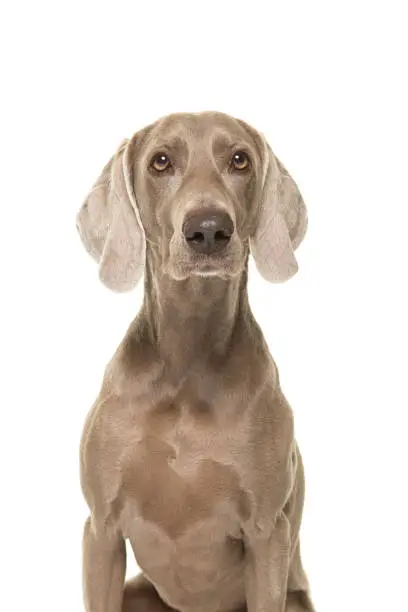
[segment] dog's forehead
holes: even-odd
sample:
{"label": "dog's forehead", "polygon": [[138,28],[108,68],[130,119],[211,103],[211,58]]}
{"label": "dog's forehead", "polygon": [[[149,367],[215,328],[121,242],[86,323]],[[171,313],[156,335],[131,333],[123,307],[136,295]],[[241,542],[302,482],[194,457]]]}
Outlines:
{"label": "dog's forehead", "polygon": [[232,117],[223,113],[211,112],[203,113],[180,113],[169,115],[157,121],[152,127],[150,138],[151,142],[160,142],[183,141],[187,143],[198,143],[222,141],[229,143],[246,140],[251,142],[253,139],[243,123]]}

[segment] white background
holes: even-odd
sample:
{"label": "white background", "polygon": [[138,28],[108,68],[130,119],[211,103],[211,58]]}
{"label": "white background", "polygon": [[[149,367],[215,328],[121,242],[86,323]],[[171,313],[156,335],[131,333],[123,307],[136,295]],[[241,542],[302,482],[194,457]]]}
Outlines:
{"label": "white background", "polygon": [[295,177],[309,206],[309,233],[298,253],[300,272],[291,282],[280,286],[268,285],[251,269],[250,300],[280,368],[283,388],[295,412],[297,433],[306,464],[307,496],[303,527],[303,554],[318,612],[407,610],[407,495],[407,205],[407,23],[403,2],[150,2],[10,2],[1,15],[1,276],[1,564],[0,608],[5,611],[32,610],[67,612],[81,611],[81,542],[83,522],[87,515],[78,481],[78,444],[85,415],[99,389],[103,369],[141,303],[141,291],[117,296],[100,285],[95,265],[82,248],[75,230],[75,214],[90,186],[121,140],[157,117],[173,111],[221,110],[242,118],[265,133],[275,151]]}

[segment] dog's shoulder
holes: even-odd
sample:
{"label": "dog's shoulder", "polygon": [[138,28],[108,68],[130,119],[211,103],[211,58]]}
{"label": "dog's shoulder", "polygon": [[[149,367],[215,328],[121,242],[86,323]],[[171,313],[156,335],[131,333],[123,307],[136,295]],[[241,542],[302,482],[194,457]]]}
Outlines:
{"label": "dog's shoulder", "polygon": [[294,421],[292,409],[280,389],[274,389],[270,386],[266,385],[254,404],[248,411],[248,437],[246,461],[243,469],[245,488],[251,491],[254,507],[253,516],[261,525],[264,520],[268,524],[272,516],[277,516],[284,508],[293,490],[296,478],[296,444],[294,432]]}
{"label": "dog's shoulder", "polygon": [[82,490],[93,515],[103,515],[108,508],[108,501],[116,498],[120,485],[121,475],[120,471],[121,457],[123,453],[123,439],[129,431],[129,422],[126,403],[117,391],[105,382],[98,397],[87,416],[84,426],[80,444],[80,477]]}

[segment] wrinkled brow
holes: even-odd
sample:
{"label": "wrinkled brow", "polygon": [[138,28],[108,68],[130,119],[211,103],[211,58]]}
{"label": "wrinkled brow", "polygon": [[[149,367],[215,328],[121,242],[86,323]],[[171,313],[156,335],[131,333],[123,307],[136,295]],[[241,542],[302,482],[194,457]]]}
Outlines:
{"label": "wrinkled brow", "polygon": [[152,148],[160,148],[161,146],[165,148],[171,148],[173,149],[182,147],[186,145],[186,139],[180,135],[176,134],[158,134],[152,139],[150,144]]}
{"label": "wrinkled brow", "polygon": [[157,134],[147,143],[145,151],[148,156],[156,152],[165,152],[186,150],[187,145],[186,139],[179,135],[171,134],[172,135],[161,134]]}
{"label": "wrinkled brow", "polygon": [[225,130],[219,130],[212,134],[212,148],[215,156],[221,156],[227,152],[230,154],[235,150],[244,150],[250,157],[254,162],[258,156],[258,152],[253,139],[246,134],[239,131],[229,131]]}

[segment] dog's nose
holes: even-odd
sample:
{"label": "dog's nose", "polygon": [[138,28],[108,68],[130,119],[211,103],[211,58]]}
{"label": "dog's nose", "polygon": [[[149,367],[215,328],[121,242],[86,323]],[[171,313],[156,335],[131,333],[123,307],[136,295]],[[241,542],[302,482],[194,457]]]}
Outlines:
{"label": "dog's nose", "polygon": [[185,220],[183,227],[183,234],[189,246],[195,251],[200,253],[209,254],[218,252],[225,248],[229,242],[234,231],[234,225],[230,216],[225,212],[215,212],[205,211],[198,213],[190,213]]}

